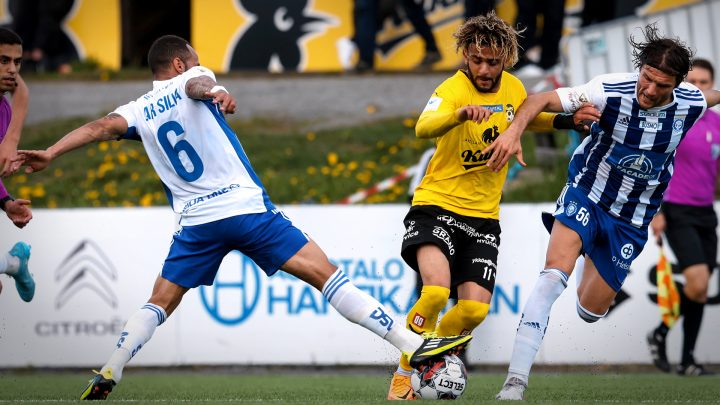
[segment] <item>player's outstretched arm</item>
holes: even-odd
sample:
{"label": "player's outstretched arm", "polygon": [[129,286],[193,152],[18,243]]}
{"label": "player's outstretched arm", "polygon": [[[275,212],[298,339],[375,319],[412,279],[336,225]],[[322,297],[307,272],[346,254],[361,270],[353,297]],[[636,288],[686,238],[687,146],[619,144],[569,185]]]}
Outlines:
{"label": "player's outstretched arm", "polygon": [[704,90],[703,92],[709,107],[713,107],[718,104],[720,104],[720,91],[714,89],[710,89],[708,90]]}
{"label": "player's outstretched arm", "polygon": [[27,86],[21,76],[18,73],[15,78],[16,82],[16,86],[12,93],[12,99],[11,104],[12,112],[11,119],[4,138],[0,146],[0,176],[6,176],[14,173],[12,161],[16,154],[22,128],[27,114],[29,102],[29,91]]}
{"label": "player's outstretched arm", "polygon": [[521,105],[518,109],[512,124],[490,145],[481,152],[484,154],[492,152],[491,156],[486,165],[492,170],[496,172],[501,170],[509,160],[511,156],[515,155],[522,166],[526,166],[522,156],[522,150],[520,142],[520,138],[523,132],[531,121],[541,112],[562,112],[563,108],[558,94],[554,91],[548,91],[529,96]]}
{"label": "player's outstretched arm", "polygon": [[185,91],[190,98],[197,100],[202,100],[213,99],[213,104],[219,104],[220,111],[230,114],[234,114],[236,107],[236,100],[223,86],[219,86],[213,79],[208,76],[200,76],[189,79],[186,84]]}
{"label": "player's outstretched arm", "polygon": [[88,123],[72,131],[46,150],[38,151],[34,151],[22,150],[18,152],[18,158],[26,168],[25,172],[28,173],[36,172],[45,169],[56,158],[70,151],[74,150],[92,142],[97,142],[111,140],[116,140],[128,131],[127,121],[120,115],[116,113],[111,113],[104,117]]}

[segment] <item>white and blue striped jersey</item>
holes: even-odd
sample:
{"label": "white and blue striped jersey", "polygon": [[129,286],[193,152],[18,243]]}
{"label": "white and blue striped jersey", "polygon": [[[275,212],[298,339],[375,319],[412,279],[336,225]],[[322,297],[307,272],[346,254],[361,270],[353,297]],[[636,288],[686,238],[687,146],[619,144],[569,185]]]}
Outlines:
{"label": "white and blue striped jersey", "polygon": [[265,190],[253,169],[240,143],[217,106],[210,100],[193,100],[185,92],[185,85],[190,78],[207,76],[215,80],[213,72],[201,66],[197,66],[169,80],[153,82],[153,89],[136,100],[117,108],[114,112],[125,118],[128,124],[128,132],[122,138],[141,140],[151,163],[161,179],[174,211],[181,216],[180,225],[198,225],[241,214],[260,213],[274,209]]}
{"label": "white and blue striped jersey", "polygon": [[580,189],[594,202],[607,212],[638,227],[647,226],[658,209],[664,192],[672,175],[675,150],[690,128],[702,116],[708,105],[701,91],[689,83],[681,83],[673,92],[673,99],[669,104],[646,110],[640,108],[636,96],[638,73],[600,75],[584,85],[556,90],[566,112],[574,112],[584,103],[593,103],[601,112],[600,121],[592,125],[591,132],[574,152],[568,169],[568,183]]}

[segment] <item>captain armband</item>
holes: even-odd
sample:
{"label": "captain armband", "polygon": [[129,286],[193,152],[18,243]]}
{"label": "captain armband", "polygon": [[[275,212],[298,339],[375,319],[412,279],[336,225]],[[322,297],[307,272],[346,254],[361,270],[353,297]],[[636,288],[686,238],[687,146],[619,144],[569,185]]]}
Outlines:
{"label": "captain armband", "polygon": [[221,91],[229,94],[229,93],[225,87],[219,85],[215,85],[215,86],[211,88],[210,93],[216,93]]}

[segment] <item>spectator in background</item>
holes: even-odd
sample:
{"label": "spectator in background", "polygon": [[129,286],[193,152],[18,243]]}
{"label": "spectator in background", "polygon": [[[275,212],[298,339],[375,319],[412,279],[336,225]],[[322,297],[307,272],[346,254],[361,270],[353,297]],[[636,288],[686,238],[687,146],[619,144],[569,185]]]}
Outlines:
{"label": "spectator in background", "polygon": [[42,72],[43,71],[56,71],[63,74],[72,72],[71,62],[78,59],[78,54],[71,40],[62,29],[62,22],[73,6],[74,0],[10,0],[9,8],[13,18],[12,28],[25,40],[25,51],[23,57],[26,70]]}
{"label": "spectator in background", "polygon": [[407,18],[413,26],[416,33],[420,35],[425,45],[425,53],[417,68],[428,69],[435,63],[442,59],[430,25],[426,18],[422,2],[418,0],[356,0],[353,14],[355,29],[354,41],[359,51],[359,60],[354,71],[361,73],[374,69],[374,58],[376,47],[376,34],[383,21],[394,12],[399,2],[402,6]]}
{"label": "spectator in background", "polygon": [[[718,220],[713,207],[718,177],[718,165],[720,161],[720,115],[709,109],[691,128],[677,150],[674,163],[674,173],[663,199],[661,209],[651,222],[653,232],[660,242],[664,233],[686,280],[685,285],[679,291],[681,300],[680,307],[683,323],[683,338],[681,362],[677,369],[678,374],[692,376],[715,374],[696,363],[694,352],[707,299],[709,279],[716,264],[718,238],[716,232]],[[670,328],[662,322],[647,337],[654,364],[662,371],[669,372],[670,367],[666,354],[666,338]],[[695,59],[686,80],[701,90],[712,89],[714,82],[714,68],[708,60]]]}
{"label": "spectator in background", "polygon": [[484,15],[491,11],[495,9],[495,0],[465,0],[465,10],[464,14],[465,20],[475,16]]}
{"label": "spectator in background", "polygon": [[[516,23],[517,28],[521,33],[519,44],[523,52],[518,63],[515,67],[515,75],[521,78],[541,76],[547,71],[552,69],[559,61],[559,46],[562,34],[564,18],[564,0],[517,0],[518,11]],[[536,64],[529,58],[528,51],[536,45],[540,45],[540,57]],[[537,16],[542,16],[542,31],[538,36]]]}

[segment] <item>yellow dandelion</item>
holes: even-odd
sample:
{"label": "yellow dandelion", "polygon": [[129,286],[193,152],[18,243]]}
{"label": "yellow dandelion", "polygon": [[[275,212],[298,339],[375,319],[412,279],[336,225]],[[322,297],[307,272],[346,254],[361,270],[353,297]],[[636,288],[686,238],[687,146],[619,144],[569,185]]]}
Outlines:
{"label": "yellow dandelion", "polygon": [[366,107],[366,112],[369,114],[373,114],[377,112],[378,110],[378,108],[373,104],[368,104]]}
{"label": "yellow dandelion", "polygon": [[358,164],[356,161],[350,161],[348,164],[347,169],[351,171],[353,171],[357,169],[359,165]]}
{"label": "yellow dandelion", "polygon": [[388,152],[393,155],[397,153],[399,149],[397,146],[394,145],[389,147]]}
{"label": "yellow dandelion", "polygon": [[121,151],[122,152],[119,152],[117,156],[118,162],[119,164],[123,165],[127,164],[128,160],[128,156],[125,152]]}
{"label": "yellow dandelion", "polygon": [[50,199],[47,204],[47,207],[53,209],[58,207],[58,204],[56,200],[52,199]]}
{"label": "yellow dandelion", "polygon": [[137,172],[132,172],[130,176],[130,180],[132,181],[136,181],[139,180],[140,176],[141,175]]}
{"label": "yellow dandelion", "polygon": [[403,126],[404,126],[407,128],[414,128],[415,126],[416,121],[414,119],[410,118],[405,118],[402,122]]}
{"label": "yellow dandelion", "polygon": [[98,149],[103,152],[108,150],[109,146],[108,142],[106,141],[102,142],[101,141],[98,145]]}
{"label": "yellow dandelion", "polygon": [[327,160],[328,164],[332,166],[337,164],[339,159],[338,156],[335,152],[329,152],[327,156]]}
{"label": "yellow dandelion", "polygon": [[389,157],[387,155],[380,157],[380,163],[384,165],[385,163],[386,165],[389,161]]}
{"label": "yellow dandelion", "polygon": [[327,166],[323,166],[320,170],[320,171],[323,175],[327,175],[330,174],[331,171],[329,167]]}
{"label": "yellow dandelion", "polygon": [[95,190],[89,190],[84,193],[84,197],[88,200],[97,200],[99,196],[99,192]]}
{"label": "yellow dandelion", "polygon": [[63,170],[60,168],[55,168],[53,172],[54,177],[61,177],[63,174]]}
{"label": "yellow dandelion", "polygon": [[316,134],[313,132],[307,132],[306,135],[306,139],[310,142],[314,141],[316,138]]}
{"label": "yellow dandelion", "polygon": [[295,186],[299,183],[298,178],[296,176],[292,176],[289,181],[290,185]]}
{"label": "yellow dandelion", "polygon": [[93,157],[97,154],[97,150],[94,148],[89,148],[86,153],[88,157]]}
{"label": "yellow dandelion", "polygon": [[306,170],[307,174],[309,175],[313,175],[317,173],[317,168],[313,166],[309,166]]}
{"label": "yellow dandelion", "polygon": [[139,202],[139,205],[145,207],[151,206],[152,204],[153,199],[153,195],[149,193],[145,193],[147,194],[143,195]]}
{"label": "yellow dandelion", "polygon": [[19,197],[22,199],[29,199],[31,198],[32,188],[28,186],[23,186],[19,188],[18,193]]}
{"label": "yellow dandelion", "polygon": [[45,197],[46,193],[43,184],[36,184],[32,189],[31,194],[33,198],[41,198]]}
{"label": "yellow dandelion", "polygon": [[[11,178],[13,179],[15,184],[22,184],[26,182],[27,180],[27,176],[25,175],[15,175],[15,176]],[[57,168],[56,171],[58,170]]]}

